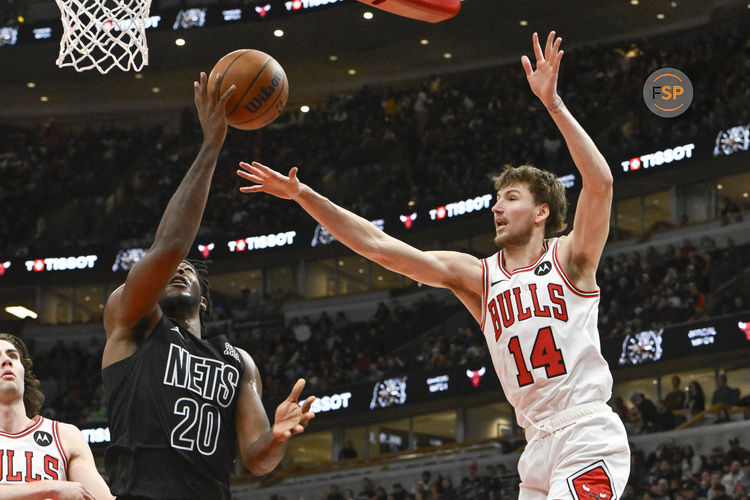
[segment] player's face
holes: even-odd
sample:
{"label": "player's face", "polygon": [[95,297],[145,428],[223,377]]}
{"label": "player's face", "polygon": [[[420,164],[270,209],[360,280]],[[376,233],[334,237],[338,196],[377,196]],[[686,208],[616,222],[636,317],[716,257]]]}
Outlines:
{"label": "player's face", "polygon": [[542,205],[536,205],[533,196],[526,185],[521,183],[507,185],[498,192],[496,202],[492,208],[494,218],[496,235],[494,241],[500,247],[523,245],[529,241],[535,226],[535,220],[539,216]]}
{"label": "player's face", "polygon": [[20,354],[16,347],[11,343],[5,340],[0,340],[0,392],[4,392],[8,390],[16,392],[19,396],[23,396],[25,370],[20,359]]}
{"label": "player's face", "polygon": [[178,313],[180,310],[189,311],[201,304],[201,296],[200,283],[195,269],[188,263],[183,261],[178,267],[175,273],[168,283],[162,296],[159,302],[160,306],[169,316],[179,317],[183,315]]}

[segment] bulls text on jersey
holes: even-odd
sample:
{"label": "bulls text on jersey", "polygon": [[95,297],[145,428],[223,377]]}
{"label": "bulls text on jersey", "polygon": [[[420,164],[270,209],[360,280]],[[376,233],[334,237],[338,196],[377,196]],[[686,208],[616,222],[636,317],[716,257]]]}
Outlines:
{"label": "bulls text on jersey", "polygon": [[487,315],[491,318],[496,341],[501,335],[502,329],[511,327],[514,323],[526,320],[532,317],[551,317],[564,322],[568,322],[568,310],[565,299],[562,284],[549,283],[539,291],[535,283],[528,284],[529,294],[525,300],[522,296],[522,289],[519,285],[503,291],[487,302]]}
{"label": "bulls text on jersey", "polygon": [[[24,482],[28,482],[44,480],[58,480],[59,476],[57,471],[59,467],[59,460],[55,457],[37,452],[31,451],[25,451],[9,449],[5,450],[0,449],[0,483]],[[44,469],[43,474],[34,472],[35,455],[43,455],[43,459]]]}

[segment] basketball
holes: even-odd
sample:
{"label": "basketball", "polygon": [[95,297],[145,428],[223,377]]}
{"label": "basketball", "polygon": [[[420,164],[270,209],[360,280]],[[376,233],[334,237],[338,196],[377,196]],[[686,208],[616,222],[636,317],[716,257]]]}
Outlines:
{"label": "basketball", "polygon": [[226,113],[229,125],[237,129],[252,130],[261,128],[275,120],[284,108],[287,101],[289,86],[284,70],[276,60],[264,52],[252,49],[240,49],[225,55],[215,64],[209,76],[209,81],[212,89],[216,83],[216,75],[220,73],[223,77],[219,80],[220,96],[233,84],[237,87],[227,102]]}

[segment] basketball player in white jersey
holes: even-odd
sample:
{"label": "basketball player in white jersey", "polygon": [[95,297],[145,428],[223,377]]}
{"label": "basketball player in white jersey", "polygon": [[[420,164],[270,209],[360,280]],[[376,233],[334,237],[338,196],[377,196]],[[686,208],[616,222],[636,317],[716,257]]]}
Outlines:
{"label": "basketball player in white jersey", "polygon": [[535,32],[532,42],[536,58],[536,69],[525,55],[520,59],[532,91],[541,100],[562,134],[583,180],[572,231],[565,237],[550,238],[565,227],[565,190],[552,174],[529,166],[508,169],[494,180],[498,198],[493,207],[497,244],[502,251],[486,259],[449,251],[421,251],[383,233],[366,220],[339,207],[297,180],[297,167],[291,169],[288,177],[258,163],[240,163],[238,175],[256,184],[239,189],[245,193],[264,192],[295,201],[346,246],[389,269],[426,284],[452,289],[483,329],[498,376],[509,402],[514,406],[519,424],[525,429],[528,443],[519,463],[522,499],[616,498],[622,493],[629,475],[629,452],[625,428],[605,403],[611,396],[612,377],[600,351],[597,323],[598,291],[594,276],[608,234],[613,181],[609,166],[585,131],[572,116],[557,93],[556,85],[561,58],[560,39],[550,32],[543,52]]}
{"label": "basketball player in white jersey", "polygon": [[0,333],[0,497],[4,500],[98,500],[114,498],[96,468],[91,450],[82,434],[75,426],[47,419],[38,414],[44,397],[38,388],[39,383],[31,370],[32,362],[25,344],[14,335]]}

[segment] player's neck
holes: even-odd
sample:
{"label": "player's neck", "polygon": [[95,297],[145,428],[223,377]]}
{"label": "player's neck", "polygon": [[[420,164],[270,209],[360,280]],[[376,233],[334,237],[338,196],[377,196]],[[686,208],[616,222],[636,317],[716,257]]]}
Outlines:
{"label": "player's neck", "polygon": [[512,245],[503,246],[503,264],[505,268],[511,272],[517,269],[529,266],[533,263],[541,256],[544,251],[544,237],[543,233],[533,234],[527,242],[517,245]]}
{"label": "player's neck", "polygon": [[25,408],[22,400],[7,404],[0,402],[0,431],[8,433],[17,433],[22,431],[28,427],[31,423],[33,421],[26,416]]}
{"label": "player's neck", "polygon": [[172,318],[177,322],[184,328],[196,337],[201,339],[201,325],[199,316],[193,316],[195,317],[183,318]]}

